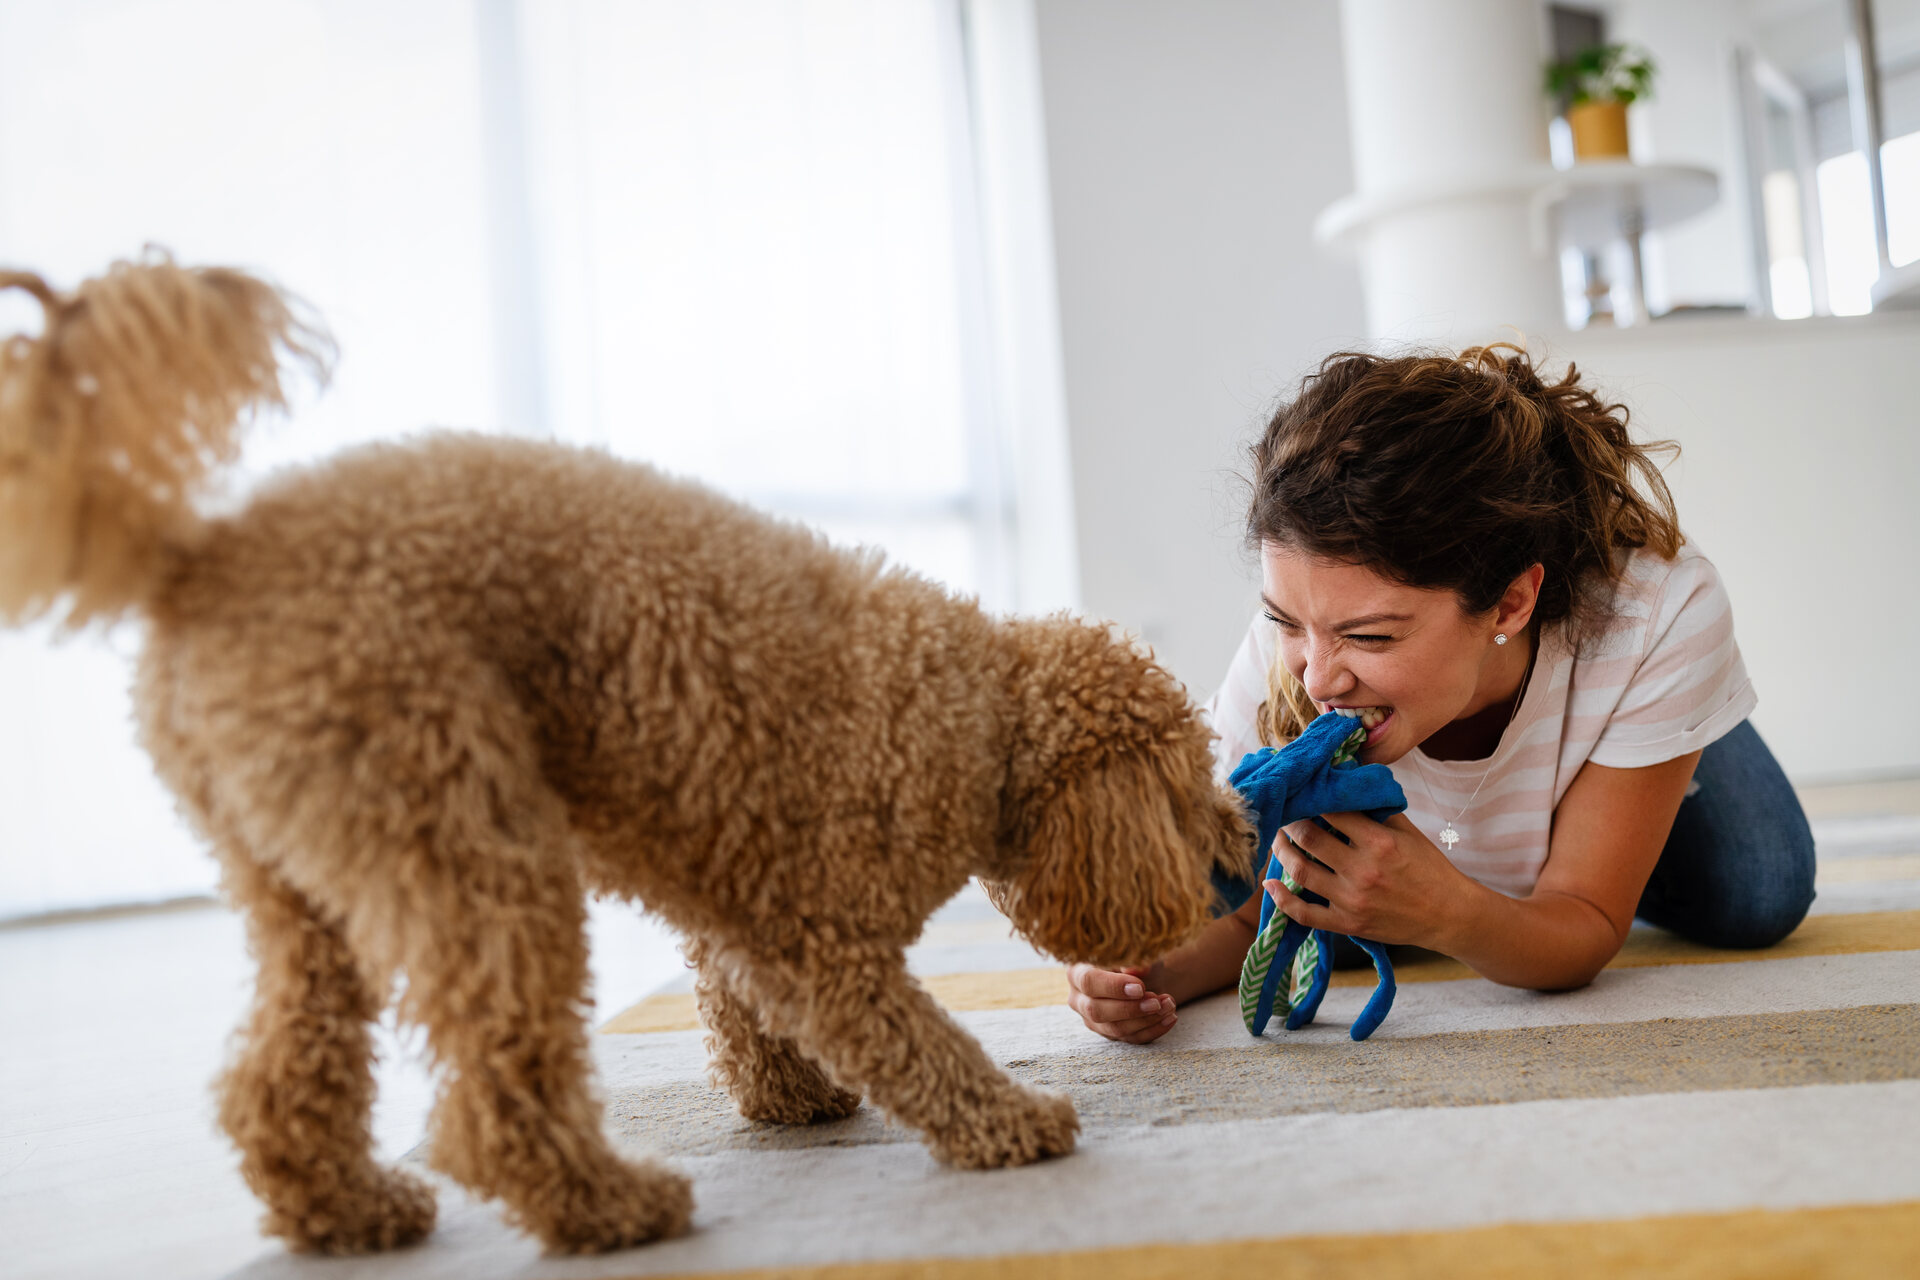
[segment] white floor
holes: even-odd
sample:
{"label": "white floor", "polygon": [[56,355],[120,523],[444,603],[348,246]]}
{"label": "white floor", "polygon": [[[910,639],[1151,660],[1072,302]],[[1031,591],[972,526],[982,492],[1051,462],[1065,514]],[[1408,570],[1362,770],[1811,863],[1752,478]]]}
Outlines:
{"label": "white floor", "polygon": [[[259,1255],[258,1206],[238,1176],[235,1153],[214,1127],[210,1084],[249,999],[251,967],[239,918],[217,906],[121,918],[0,930],[0,1274],[9,1280],[196,1277],[219,1275]],[[679,974],[677,943],[665,928],[615,904],[599,903],[593,912],[594,967],[598,1017],[608,1016]],[[382,1028],[375,1138],[389,1157],[405,1152],[420,1139],[432,1092],[416,1044],[401,1044],[390,1025]]]}

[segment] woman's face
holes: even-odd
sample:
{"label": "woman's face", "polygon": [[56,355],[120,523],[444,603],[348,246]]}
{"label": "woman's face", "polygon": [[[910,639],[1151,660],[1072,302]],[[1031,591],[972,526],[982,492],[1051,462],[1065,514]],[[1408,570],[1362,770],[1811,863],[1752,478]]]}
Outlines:
{"label": "woman's face", "polygon": [[1502,629],[1517,639],[1537,593],[1536,566],[1516,584],[1525,609],[1514,613],[1515,590],[1485,619],[1466,617],[1452,591],[1419,589],[1395,584],[1358,565],[1311,559],[1297,552],[1270,545],[1263,550],[1263,597],[1268,614],[1278,627],[1278,655],[1322,712],[1334,709],[1364,709],[1370,735],[1360,758],[1367,763],[1392,763],[1444,727],[1514,695],[1530,657],[1526,643],[1496,646],[1491,637]]}

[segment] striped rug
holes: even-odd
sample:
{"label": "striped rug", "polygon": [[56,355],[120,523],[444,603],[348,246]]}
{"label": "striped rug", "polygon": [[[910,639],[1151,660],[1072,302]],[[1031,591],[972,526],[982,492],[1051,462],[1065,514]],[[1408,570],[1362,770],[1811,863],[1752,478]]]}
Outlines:
{"label": "striped rug", "polygon": [[947,905],[909,956],[915,974],[1014,1076],[1071,1093],[1083,1119],[1081,1146],[1071,1158],[994,1174],[951,1171],[868,1107],[847,1120],[797,1130],[744,1122],[705,1081],[702,1041],[686,986],[657,993],[608,1021],[596,1045],[611,1125],[623,1145],[667,1155],[696,1181],[696,1231],[688,1237],[601,1259],[549,1259],[449,1186],[442,1186],[441,1230],[423,1247],[392,1256],[318,1264],[274,1255],[244,1274],[409,1277],[559,1276],[1082,1277],[1092,1280],[1201,1276],[1920,1276],[1920,817],[1899,814],[1819,820],[1820,893],[1814,914],[1790,940],[1765,953],[1712,952],[1638,926],[1618,960],[1586,990],[1549,995],[1496,987],[1449,960],[1403,966],[1393,1014],[1366,1043],[1344,1034],[1372,986],[1371,972],[1339,974],[1314,1027],[1249,1038],[1229,994],[1184,1007],[1176,1029],[1153,1046],[1113,1045],[1090,1034],[1063,1005],[1064,974],[1016,940],[977,889]]}

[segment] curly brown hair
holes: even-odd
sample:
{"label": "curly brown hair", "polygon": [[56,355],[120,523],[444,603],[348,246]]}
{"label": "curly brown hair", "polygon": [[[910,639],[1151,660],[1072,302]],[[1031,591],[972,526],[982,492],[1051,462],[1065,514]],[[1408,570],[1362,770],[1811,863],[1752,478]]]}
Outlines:
{"label": "curly brown hair", "polygon": [[[1611,601],[1631,549],[1646,547],[1671,560],[1684,542],[1670,492],[1651,453],[1679,454],[1675,441],[1633,442],[1627,408],[1598,398],[1570,363],[1558,382],[1547,382],[1524,350],[1503,342],[1450,355],[1380,356],[1347,352],[1330,355],[1275,414],[1251,451],[1254,475],[1246,535],[1254,547],[1278,546],[1319,559],[1364,565],[1390,581],[1417,588],[1452,590],[1469,617],[1492,611],[1512,581],[1535,562],[1546,568],[1532,620],[1541,628],[1562,623],[1576,647],[1612,624]],[[1278,660],[1269,673],[1269,697],[1256,717],[1262,741],[1271,744],[1292,740],[1316,714],[1309,697]]]}

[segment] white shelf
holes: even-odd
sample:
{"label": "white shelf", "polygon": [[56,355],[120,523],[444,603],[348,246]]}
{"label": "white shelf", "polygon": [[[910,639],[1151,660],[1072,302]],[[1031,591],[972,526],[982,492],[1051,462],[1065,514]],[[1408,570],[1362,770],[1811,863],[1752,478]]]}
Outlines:
{"label": "white shelf", "polygon": [[1718,197],[1718,176],[1710,169],[1688,165],[1639,165],[1626,160],[1584,161],[1564,170],[1545,164],[1456,177],[1347,196],[1327,207],[1314,222],[1315,241],[1328,246],[1343,245],[1378,220],[1425,207],[1502,196],[1525,196],[1533,218],[1535,254],[1561,244],[1589,250],[1645,230],[1672,225],[1712,207]]}
{"label": "white shelf", "polygon": [[1713,171],[1699,166],[1660,164],[1643,165],[1623,160],[1581,162],[1566,170],[1556,170],[1531,194],[1537,241],[1592,251],[1643,232],[1672,226],[1711,208],[1718,199],[1718,177]]}
{"label": "white shelf", "polygon": [[1494,196],[1530,195],[1559,172],[1547,164],[1515,169],[1454,176],[1372,192],[1356,192],[1329,205],[1315,220],[1314,237],[1319,244],[1329,246],[1343,245],[1379,219],[1420,208]]}

